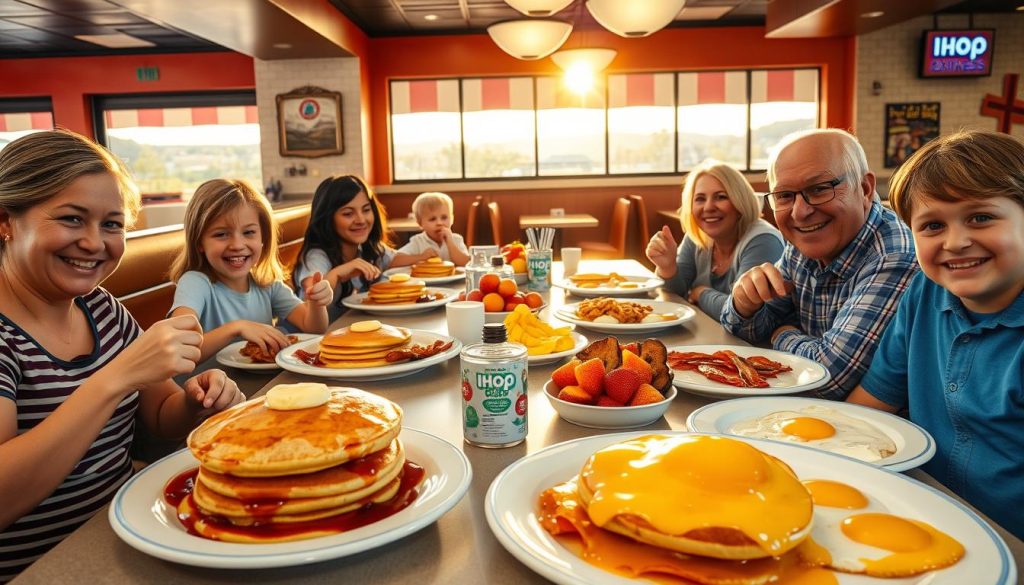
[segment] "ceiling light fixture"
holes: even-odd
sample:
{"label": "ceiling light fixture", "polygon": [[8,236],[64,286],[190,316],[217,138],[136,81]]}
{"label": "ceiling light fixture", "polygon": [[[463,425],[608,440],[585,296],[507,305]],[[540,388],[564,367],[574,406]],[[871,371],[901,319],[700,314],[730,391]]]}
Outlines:
{"label": "ceiling light fixture", "polygon": [[871,12],[862,13],[861,16],[863,18],[877,18],[883,16],[885,13],[882,11],[869,11]]}
{"label": "ceiling light fixture", "polygon": [[429,21],[435,21],[439,19],[439,16],[436,14],[428,14],[423,17],[423,19]]}
{"label": "ceiling light fixture", "polygon": [[157,45],[149,41],[122,33],[115,34],[93,35],[75,35],[74,38],[108,48],[132,48],[153,47]]}
{"label": "ceiling light fixture", "polygon": [[273,48],[280,49],[284,50],[291,49],[293,45],[289,43],[283,42],[279,43],[274,43],[272,46]]}
{"label": "ceiling light fixture", "polygon": [[586,0],[586,6],[592,16],[605,28],[622,37],[642,37],[647,36],[666,26],[676,18],[687,0]]}
{"label": "ceiling light fixture", "polygon": [[585,93],[593,87],[593,82],[597,73],[604,70],[618,54],[615,50],[603,48],[579,48],[558,51],[551,55],[552,60],[565,72],[565,83],[574,91],[578,93]]}
{"label": "ceiling light fixture", "polygon": [[521,60],[536,60],[546,57],[561,47],[572,31],[572,24],[563,21],[551,19],[531,19],[500,22],[487,27],[487,32],[492,39],[503,51]]}
{"label": "ceiling light fixture", "polygon": [[527,16],[536,17],[550,16],[558,12],[570,4],[574,0],[504,0],[508,5]]}

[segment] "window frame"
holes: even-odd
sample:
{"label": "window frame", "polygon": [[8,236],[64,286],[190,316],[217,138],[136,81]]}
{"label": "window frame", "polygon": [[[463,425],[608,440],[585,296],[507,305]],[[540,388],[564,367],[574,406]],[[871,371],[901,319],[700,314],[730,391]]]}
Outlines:
{"label": "window frame", "polygon": [[[744,173],[760,173],[767,169],[751,167],[753,150],[751,125],[753,88],[753,73],[761,71],[799,71],[814,70],[816,78],[815,99],[816,106],[815,127],[820,129],[822,122],[822,66],[779,66],[733,69],[721,68],[715,69],[656,71],[617,71],[604,76],[639,74],[671,74],[673,78],[673,171],[639,173],[611,173],[611,148],[608,122],[609,118],[610,83],[604,82],[604,146],[605,156],[603,173],[547,176],[540,174],[537,96],[537,79],[553,75],[479,75],[455,77],[396,78],[388,80],[387,118],[389,163],[392,185],[462,182],[543,181],[554,179],[599,179],[633,177],[657,177],[676,176],[687,173],[690,169],[682,169],[679,164],[679,73],[732,72],[742,71],[746,78],[746,106],[747,116],[745,138],[745,167],[739,170]],[[492,78],[499,79],[514,79],[529,77],[533,80],[534,144],[534,174],[529,176],[503,177],[466,177],[464,138],[465,134],[463,80]],[[395,179],[394,126],[392,122],[392,84],[398,82],[423,81],[442,81],[457,80],[460,133],[461,177],[440,179]]]}
{"label": "window frame", "polygon": [[226,91],[175,93],[157,93],[102,95],[92,97],[92,120],[96,142],[109,148],[104,111],[111,109],[147,109],[226,106],[257,106],[255,90],[230,90]]}

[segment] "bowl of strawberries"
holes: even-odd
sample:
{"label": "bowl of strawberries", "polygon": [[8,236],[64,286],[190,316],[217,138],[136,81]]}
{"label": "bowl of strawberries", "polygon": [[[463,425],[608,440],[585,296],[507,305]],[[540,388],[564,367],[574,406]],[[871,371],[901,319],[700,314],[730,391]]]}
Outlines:
{"label": "bowl of strawberries", "polygon": [[650,425],[661,418],[677,395],[677,389],[671,384],[672,374],[665,364],[667,351],[661,341],[651,339],[621,346],[614,336],[593,342],[578,353],[574,359],[555,370],[544,388],[547,398],[560,417],[571,423],[584,427],[604,429],[627,429]]}

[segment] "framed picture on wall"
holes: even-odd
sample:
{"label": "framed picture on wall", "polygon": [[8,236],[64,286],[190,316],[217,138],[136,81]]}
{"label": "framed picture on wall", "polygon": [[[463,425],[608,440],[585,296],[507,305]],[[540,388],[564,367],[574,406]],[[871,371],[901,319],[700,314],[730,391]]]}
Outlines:
{"label": "framed picture on wall", "polygon": [[341,105],[341,94],[312,86],[306,86],[276,96],[280,154],[284,156],[291,156],[312,158],[343,153]]}
{"label": "framed picture on wall", "polygon": [[885,149],[885,168],[894,168],[899,166],[922,146],[939,135],[940,127],[940,102],[922,102],[920,103],[904,103],[886,104],[884,145]]}

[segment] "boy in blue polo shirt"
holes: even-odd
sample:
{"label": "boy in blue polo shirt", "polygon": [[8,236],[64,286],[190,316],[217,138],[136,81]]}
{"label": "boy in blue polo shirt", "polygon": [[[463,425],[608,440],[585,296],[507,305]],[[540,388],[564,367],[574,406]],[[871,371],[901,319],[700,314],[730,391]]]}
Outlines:
{"label": "boy in blue polo shirt", "polygon": [[891,178],[890,196],[894,210],[911,228],[921,269],[903,296],[895,316],[884,333],[868,372],[847,400],[892,412],[908,407],[911,420],[928,430],[936,441],[937,454],[923,469],[1019,538],[1024,535],[1024,293],[1024,145],[1007,134],[969,130],[934,140],[915,153]]}

